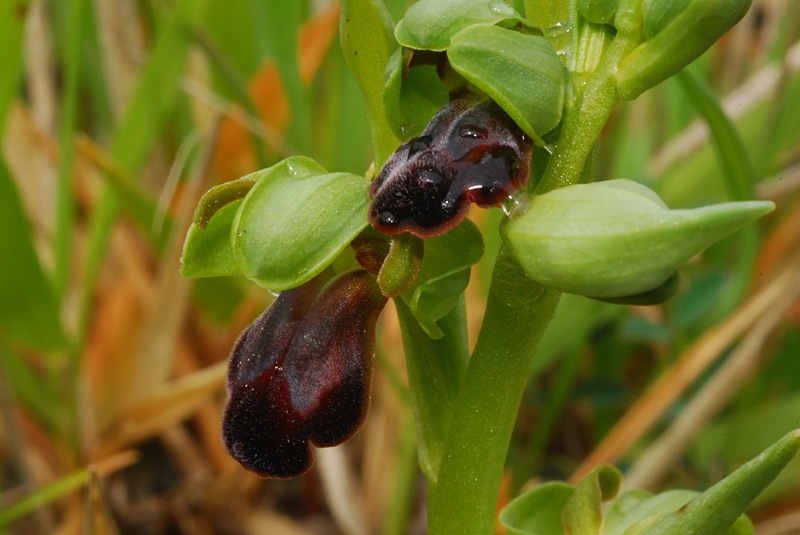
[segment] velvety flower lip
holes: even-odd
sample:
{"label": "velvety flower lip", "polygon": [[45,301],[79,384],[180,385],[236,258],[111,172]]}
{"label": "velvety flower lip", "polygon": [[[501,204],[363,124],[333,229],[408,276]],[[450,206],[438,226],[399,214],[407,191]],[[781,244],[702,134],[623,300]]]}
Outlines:
{"label": "velvety flower lip", "polygon": [[429,238],[441,235],[451,230],[466,217],[470,202],[486,208],[500,204],[527,183],[533,143],[495,102],[488,100],[477,103],[464,98],[451,101],[436,114],[420,136],[401,146],[389,159],[369,189],[373,199],[369,212],[370,225],[383,234],[395,235],[407,232],[421,238]]}
{"label": "velvety flower lip", "polygon": [[357,431],[365,417],[369,403],[375,344],[375,323],[387,300],[382,296],[373,276],[363,270],[356,270],[333,277],[327,272],[298,287],[281,293],[272,305],[243,332],[232,351],[228,375],[228,399],[223,418],[223,441],[229,453],[247,469],[262,477],[289,478],[299,476],[309,469],[313,461],[310,445],[333,446],[346,441]]}

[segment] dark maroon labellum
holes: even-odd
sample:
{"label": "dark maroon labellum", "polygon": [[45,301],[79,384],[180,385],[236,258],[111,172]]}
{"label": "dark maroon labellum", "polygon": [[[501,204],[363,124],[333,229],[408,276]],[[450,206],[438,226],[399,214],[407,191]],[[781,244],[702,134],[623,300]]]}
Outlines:
{"label": "dark maroon labellum", "polygon": [[368,409],[375,344],[375,323],[387,300],[381,294],[373,277],[362,269],[331,278],[326,272],[297,288],[282,292],[272,305],[243,332],[232,351],[228,375],[228,401],[223,418],[223,441],[229,453],[247,469],[263,477],[286,478],[299,476],[309,469],[313,461],[310,443],[320,446],[333,446],[348,440],[360,427]]}
{"label": "dark maroon labellum", "polygon": [[477,103],[466,98],[449,101],[434,117],[420,136],[403,145],[391,156],[369,189],[373,199],[369,214],[370,223],[378,231],[391,235],[408,232],[422,238],[436,237],[452,229],[466,217],[469,203],[475,203],[482,207],[491,207],[502,203],[527,183],[533,144],[499,106],[490,100]]}

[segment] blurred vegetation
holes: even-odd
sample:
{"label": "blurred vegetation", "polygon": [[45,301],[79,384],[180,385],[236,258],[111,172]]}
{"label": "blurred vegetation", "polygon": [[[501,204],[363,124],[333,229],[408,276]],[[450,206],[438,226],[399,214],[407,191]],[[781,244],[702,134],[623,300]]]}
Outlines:
{"label": "blurred vegetation", "polygon": [[[0,10],[0,533],[424,533],[424,485],[418,469],[399,332],[390,306],[381,324],[372,408],[363,429],[345,446],[318,452],[314,470],[296,481],[262,481],[247,473],[224,452],[219,437],[226,357],[235,338],[271,298],[239,278],[187,281],[178,275],[180,249],[198,197],[211,185],[241,176],[297,152],[312,156],[328,169],[364,173],[370,165],[369,128],[361,98],[338,48],[338,9],[335,2],[175,1],[2,0]],[[650,489],[707,487],[800,424],[800,72],[800,4],[791,0],[756,0],[747,17],[690,68],[695,76],[674,78],[618,109],[601,138],[596,163],[605,178],[629,177],[653,187],[674,209],[746,197],[774,200],[779,208],[756,226],[719,243],[685,268],[680,294],[660,307],[621,307],[566,295],[537,355],[509,457],[502,504],[525,485],[554,478],[575,481],[598,463],[614,463],[624,471],[626,485]],[[748,512],[761,535],[800,532],[800,461],[795,460]],[[467,295],[472,332],[480,322],[502,212],[474,210],[471,215],[483,230],[488,252],[475,270]],[[400,20],[408,1],[386,1],[394,20]]]}

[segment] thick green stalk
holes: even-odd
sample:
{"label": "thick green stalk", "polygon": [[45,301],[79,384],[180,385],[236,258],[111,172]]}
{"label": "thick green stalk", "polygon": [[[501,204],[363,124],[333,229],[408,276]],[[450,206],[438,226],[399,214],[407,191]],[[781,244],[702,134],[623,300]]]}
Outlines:
{"label": "thick green stalk", "polygon": [[446,440],[437,483],[429,488],[429,529],[431,534],[450,534],[491,533],[499,488],[508,446],[536,346],[555,312],[560,293],[543,287],[527,278],[509,252],[502,248],[495,266],[483,326],[457,401],[453,408],[450,430]]}
{"label": "thick green stalk", "polygon": [[578,182],[587,159],[610,115],[619,100],[614,75],[617,65],[638,43],[618,35],[608,47],[596,69],[589,77],[583,89],[576,94],[574,104],[565,108],[561,134],[544,175],[537,189],[537,193],[542,193]]}
{"label": "thick green stalk", "polygon": [[[582,34],[572,41],[567,64],[570,71],[570,84],[562,122],[562,130],[546,170],[537,188],[537,193],[542,193],[579,182],[585,165],[594,145],[614,108],[620,99],[615,76],[620,64],[643,40],[639,11],[640,0],[622,0],[618,9],[615,24],[617,32],[610,44],[602,35],[602,27],[580,21],[576,9],[570,9],[570,27]],[[583,69],[592,69],[590,74]]]}

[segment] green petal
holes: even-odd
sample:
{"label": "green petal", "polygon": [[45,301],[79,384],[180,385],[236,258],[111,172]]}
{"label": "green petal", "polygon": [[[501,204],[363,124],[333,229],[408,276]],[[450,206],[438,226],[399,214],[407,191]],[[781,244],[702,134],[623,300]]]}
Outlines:
{"label": "green petal", "polygon": [[458,303],[469,282],[471,266],[479,261],[484,251],[482,235],[473,222],[467,219],[453,230],[443,235],[425,241],[423,258],[419,274],[414,284],[402,297],[428,336],[435,339],[441,338],[443,334],[436,322],[446,316]]}
{"label": "green petal", "polygon": [[368,181],[360,176],[347,173],[317,173],[318,166],[308,165],[308,158],[290,158],[274,166],[248,193],[235,217],[231,231],[231,238],[234,256],[243,274],[264,288],[275,291],[290,289],[308,281],[327,267],[367,224],[368,196]]}

